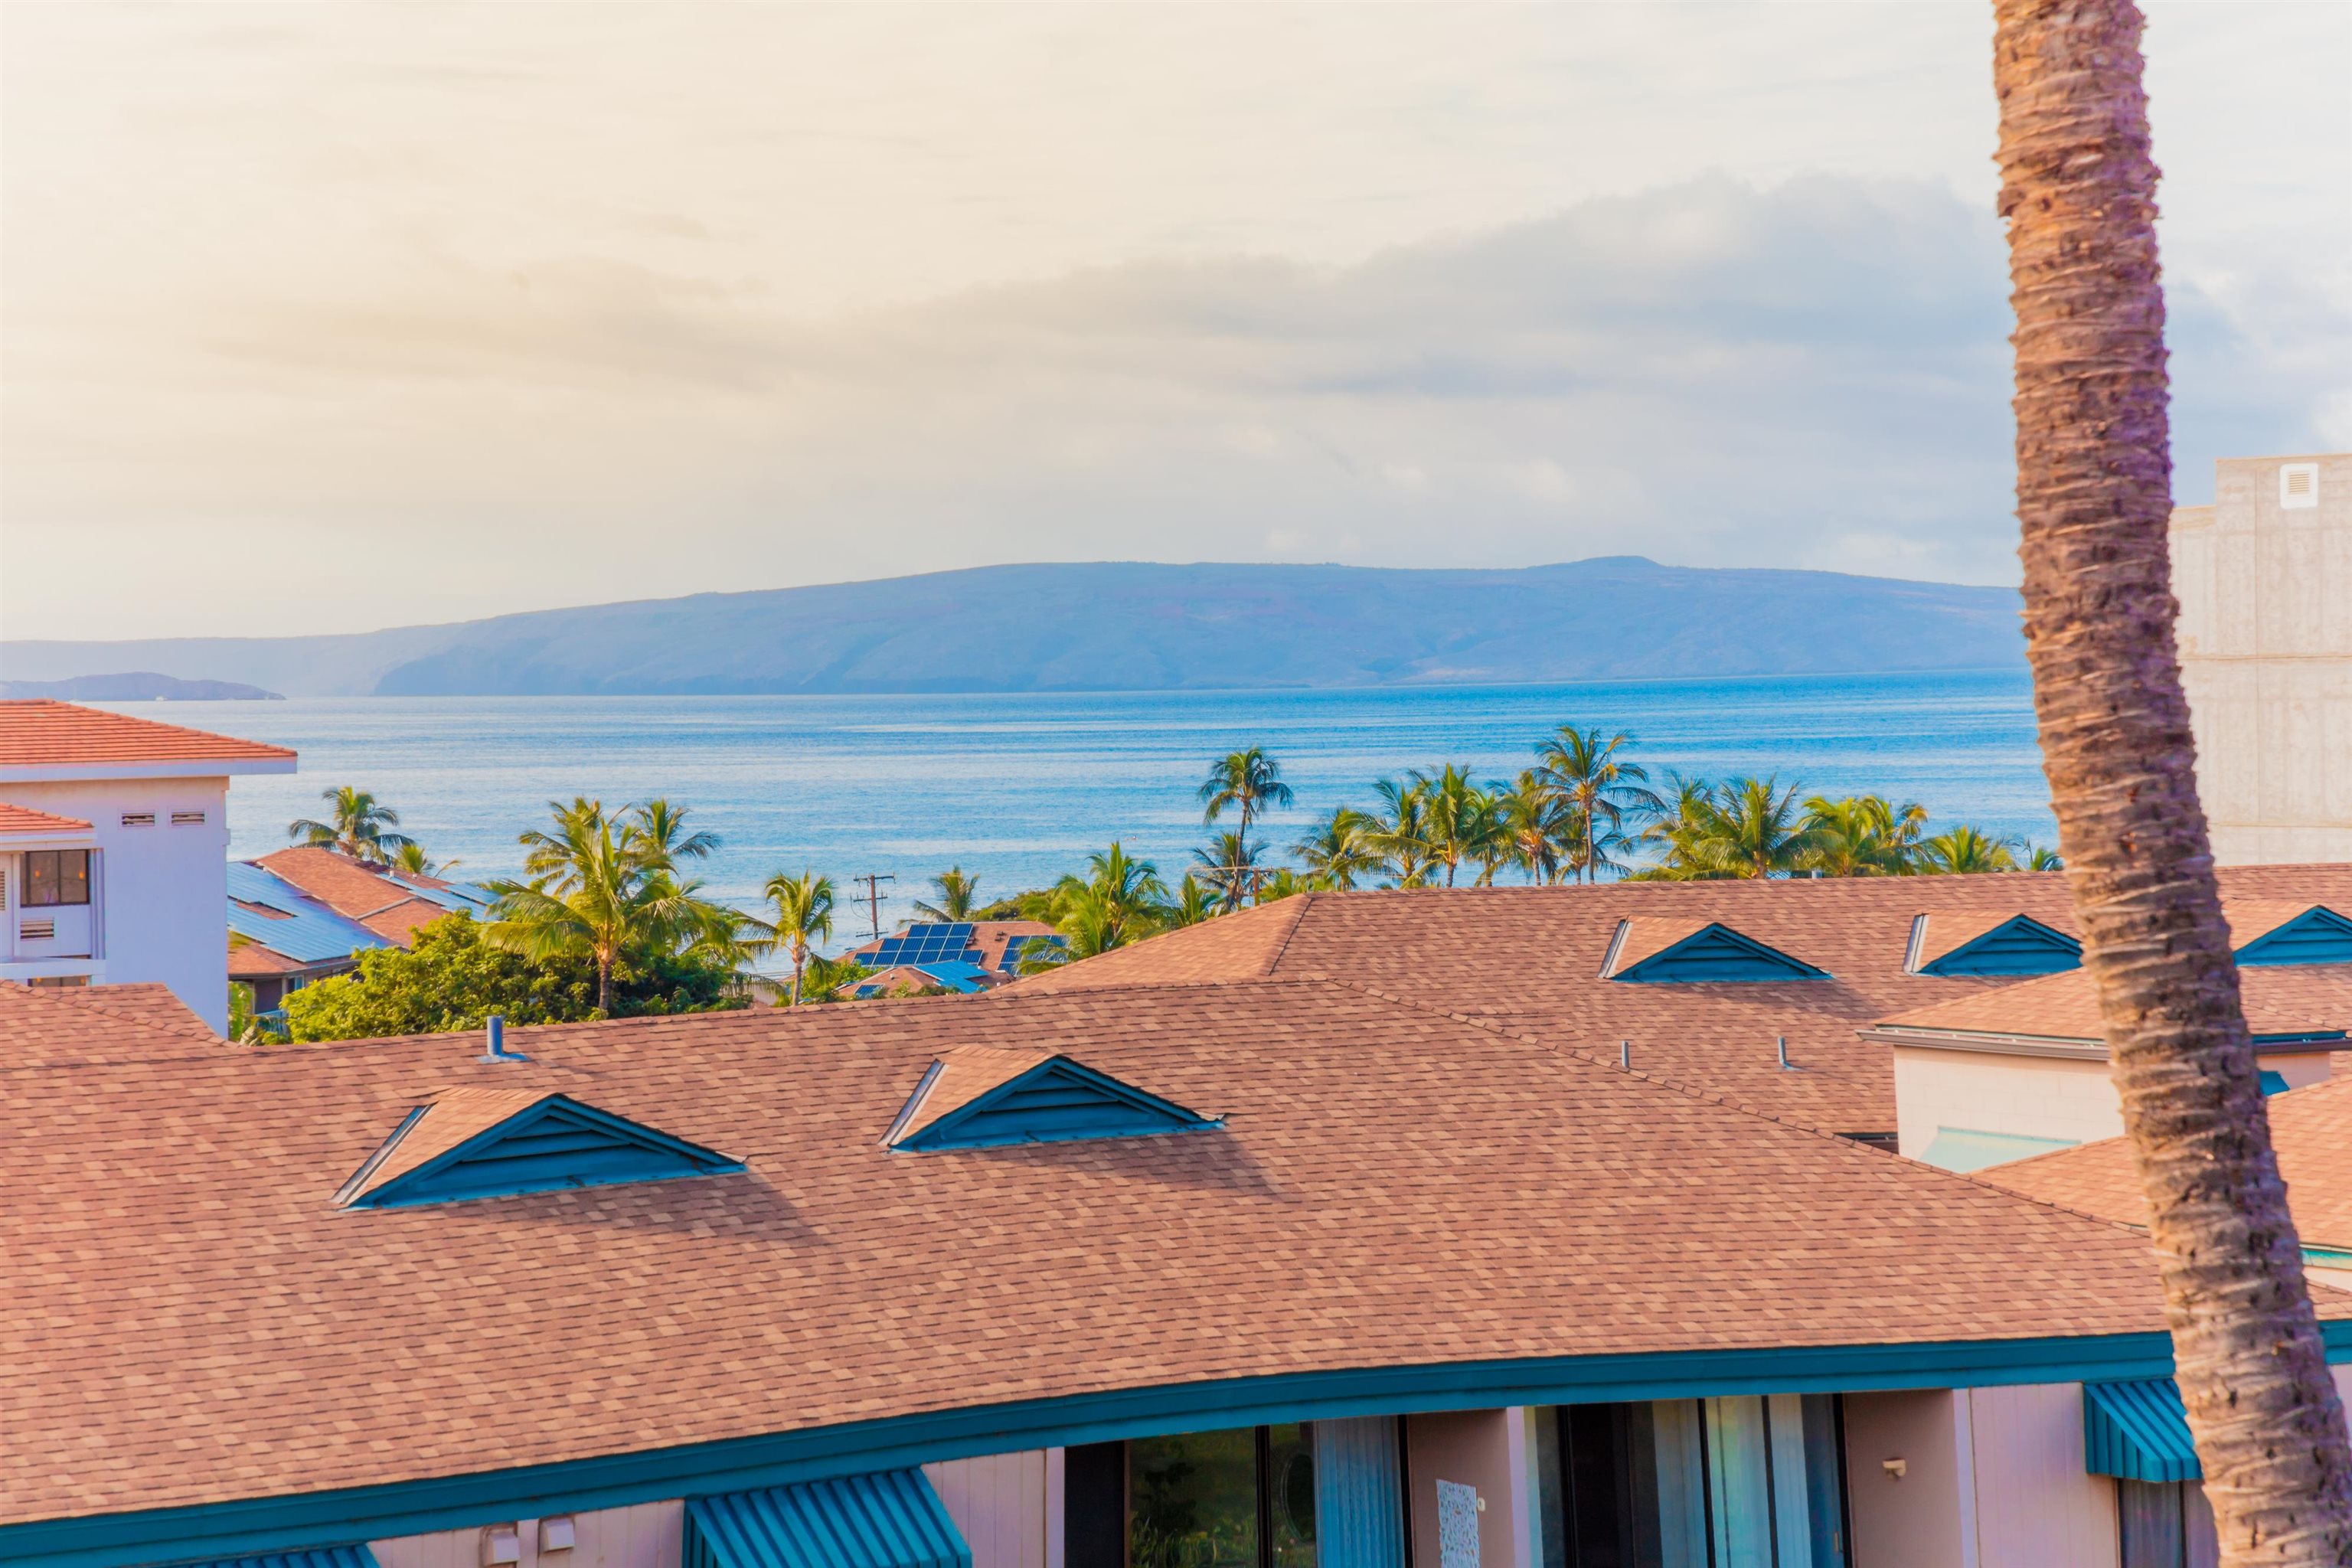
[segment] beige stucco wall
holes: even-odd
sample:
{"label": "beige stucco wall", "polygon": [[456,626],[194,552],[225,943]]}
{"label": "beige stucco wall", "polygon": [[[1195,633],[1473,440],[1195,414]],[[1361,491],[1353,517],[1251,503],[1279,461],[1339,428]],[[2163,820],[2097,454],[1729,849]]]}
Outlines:
{"label": "beige stucco wall", "polygon": [[[1951,1390],[1848,1394],[1845,1398],[1849,1505],[1853,1529],[1853,1562],[1862,1568],[1977,1568],[1974,1508],[1963,1501],[1973,1498],[1972,1455],[1965,1433],[1966,1405]],[[1886,1473],[1885,1461],[1901,1459],[1905,1473],[1898,1479]]]}
{"label": "beige stucco wall", "polygon": [[1057,1486],[1060,1451],[1032,1450],[922,1466],[922,1469],[972,1551],[973,1568],[1059,1568],[1061,1523]]}
{"label": "beige stucco wall", "polygon": [[2084,1472],[2082,1387],[2076,1384],[1972,1389],[1961,1394],[1971,1447],[1979,1568],[2035,1568],[2061,1563],[2072,1568],[2116,1568],[2119,1552],[2115,1487],[2111,1479]]}
{"label": "beige stucco wall", "polygon": [[[684,1505],[680,1500],[571,1514],[576,1532],[573,1549],[540,1557],[535,1519],[520,1521],[523,1568],[680,1568]],[[480,1568],[482,1530],[468,1529],[373,1542],[370,1544],[382,1568]]]}
{"label": "beige stucco wall", "polygon": [[2081,1142],[2121,1134],[2120,1103],[2105,1062],[1897,1046],[1893,1049],[1900,1152],[1918,1159],[1942,1126]]}
{"label": "beige stucco wall", "polygon": [[[2175,594],[2180,605],[2177,631],[2198,748],[2200,789],[2218,859],[2224,863],[2352,860],[2352,454],[2227,459],[2217,464],[2215,504],[2176,510],[2170,533]],[[2280,468],[2298,461],[2318,464],[2317,506],[2290,510],[2280,505]]]}

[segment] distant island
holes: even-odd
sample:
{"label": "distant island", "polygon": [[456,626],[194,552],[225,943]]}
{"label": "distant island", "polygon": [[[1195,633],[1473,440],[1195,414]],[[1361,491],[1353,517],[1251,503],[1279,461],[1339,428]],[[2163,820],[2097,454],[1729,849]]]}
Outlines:
{"label": "distant island", "polygon": [[[145,670],[115,674],[78,676],[58,679],[0,679],[0,699],[51,699],[83,701],[284,700],[278,692],[234,681],[204,679],[189,679]],[[0,655],[0,665],[8,662]]]}
{"label": "distant island", "polygon": [[[0,644],[0,664],[16,686],[50,685],[75,670],[131,665],[172,670],[189,687],[249,682],[248,695],[516,695],[992,692],[1323,688],[2024,668],[2017,591],[1790,570],[1675,567],[1623,556],[1512,570],[1370,569],[1328,565],[1082,563],[996,566],[866,582],[684,597],[511,615],[467,623],[328,636]],[[161,682],[160,675],[82,679]]]}

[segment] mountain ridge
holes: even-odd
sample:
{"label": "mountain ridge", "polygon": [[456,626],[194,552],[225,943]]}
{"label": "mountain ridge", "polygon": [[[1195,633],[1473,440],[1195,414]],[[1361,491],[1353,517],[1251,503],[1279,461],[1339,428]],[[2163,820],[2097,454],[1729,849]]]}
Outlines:
{"label": "mountain ridge", "polygon": [[719,593],[516,613],[479,620],[311,637],[0,643],[0,673],[13,679],[60,679],[97,667],[166,671],[182,679],[232,680],[296,696],[985,692],[1520,683],[1584,679],[1864,673],[2023,666],[2017,591],[1780,568],[1662,566],[1641,556],[1613,556],[1524,568],[1390,568],[1297,564],[1101,563],[984,566],[854,583]]}

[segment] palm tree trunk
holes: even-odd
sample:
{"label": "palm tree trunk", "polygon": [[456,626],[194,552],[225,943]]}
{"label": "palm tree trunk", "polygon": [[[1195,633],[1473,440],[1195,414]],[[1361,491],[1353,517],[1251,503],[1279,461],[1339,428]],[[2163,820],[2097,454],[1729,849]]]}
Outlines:
{"label": "palm tree trunk", "polygon": [[1996,86],[2000,103],[2001,211],[2008,222],[2016,321],[2016,449],[2029,648],[2044,765],[2124,1111],[2148,1200],[2182,1394],[2229,1567],[2352,1562],[2352,1454],[2305,1283],[2298,1243],[2277,1171],[2193,778],[2191,736],[2176,660],[2166,531],[2170,502],[2163,307],[2153,226],[2155,186],[2138,46],[2142,20],[2131,0],[1996,0]]}
{"label": "palm tree trunk", "polygon": [[613,955],[608,952],[600,949],[597,954],[598,991],[598,1008],[608,1019],[612,1015],[612,983]]}
{"label": "palm tree trunk", "polygon": [[790,1005],[795,1007],[800,1004],[806,952],[806,943],[796,942],[794,945],[794,967]]}

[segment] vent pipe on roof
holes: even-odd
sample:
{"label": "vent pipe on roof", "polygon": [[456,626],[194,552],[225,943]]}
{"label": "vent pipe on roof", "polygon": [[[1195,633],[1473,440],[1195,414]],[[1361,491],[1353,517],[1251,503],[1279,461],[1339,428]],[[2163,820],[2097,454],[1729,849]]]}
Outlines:
{"label": "vent pipe on roof", "polygon": [[1786,1036],[1776,1036],[1776,1047],[1778,1066],[1782,1070],[1797,1070],[1789,1058]]}
{"label": "vent pipe on roof", "polygon": [[1621,1044],[1621,1068],[1630,1070],[1631,1061],[1631,1039],[1622,1039]]}
{"label": "vent pipe on roof", "polygon": [[506,1051],[503,1042],[503,1016],[493,1013],[486,1019],[486,1050],[481,1061],[488,1062],[526,1061],[530,1058],[524,1054]]}

